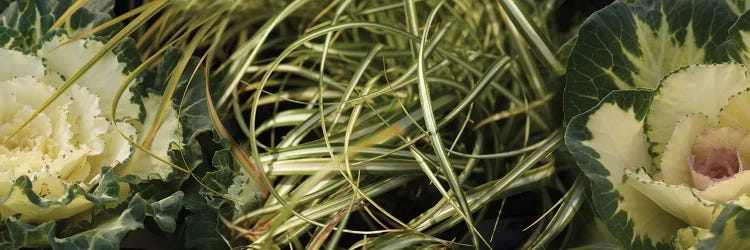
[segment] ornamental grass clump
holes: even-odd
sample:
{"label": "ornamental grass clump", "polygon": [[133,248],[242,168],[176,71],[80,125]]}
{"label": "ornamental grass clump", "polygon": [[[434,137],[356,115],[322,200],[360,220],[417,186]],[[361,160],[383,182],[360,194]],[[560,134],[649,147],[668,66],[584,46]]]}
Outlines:
{"label": "ornamental grass clump", "polygon": [[[571,43],[561,44],[573,34],[557,32],[552,20],[563,1],[524,0],[388,1],[236,1],[156,0],[144,1],[0,0],[0,161],[0,249],[37,248],[71,249],[162,248],[210,249],[242,247],[259,249],[346,248],[380,249],[514,246],[522,248],[566,247],[576,242],[577,228],[567,226],[584,201],[585,179],[570,169],[566,154],[552,154],[563,142],[556,101]],[[747,173],[743,146],[705,144],[724,132],[724,127],[706,122],[706,137],[692,142],[687,157],[690,185],[704,192]],[[721,50],[713,41],[724,39],[722,21],[736,17],[728,15],[713,21],[722,25],[675,37],[689,42],[673,51]],[[603,95],[579,106],[576,113],[592,108]],[[121,16],[111,17],[114,3],[126,9]],[[654,34],[646,26],[637,26],[635,34]],[[622,56],[630,60],[643,55],[630,51]],[[690,239],[708,235],[699,227]],[[578,148],[569,135],[569,143],[576,157]],[[637,80],[665,72],[638,74]],[[690,54],[685,60],[712,58]]]}
{"label": "ornamental grass clump", "polygon": [[[480,231],[479,227],[494,228],[505,223],[505,211],[521,212],[525,223],[536,226],[511,244],[536,247],[551,244],[565,229],[582,200],[582,184],[554,174],[559,165],[550,154],[561,143],[553,102],[557,88],[552,85],[565,70],[543,32],[556,5],[536,5],[537,1],[502,1],[499,5],[488,1],[368,1],[340,1],[321,6],[319,1],[291,1],[276,12],[260,13],[271,17],[253,26],[239,20],[227,9],[221,9],[202,21],[171,26],[169,20],[180,20],[179,16],[164,16],[163,30],[176,31],[163,37],[189,36],[210,66],[212,119],[224,148],[214,155],[214,168],[203,179],[216,184],[222,196],[203,191],[213,210],[225,217],[218,226],[232,245],[262,249],[339,247],[368,248],[440,247],[455,246],[454,241],[479,247],[493,244],[506,244],[507,237],[493,236],[493,230]],[[530,195],[537,205],[505,203],[505,199],[517,194]],[[149,33],[142,41],[145,47],[155,41]],[[196,33],[180,32],[182,27],[195,27]],[[554,218],[541,216],[547,210],[555,212]],[[524,228],[506,229],[518,233]]]}

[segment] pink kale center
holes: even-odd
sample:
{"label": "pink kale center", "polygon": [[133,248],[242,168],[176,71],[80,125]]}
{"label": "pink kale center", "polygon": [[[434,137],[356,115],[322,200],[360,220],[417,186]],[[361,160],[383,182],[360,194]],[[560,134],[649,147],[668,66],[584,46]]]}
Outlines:
{"label": "pink kale center", "polygon": [[701,161],[696,159],[695,155],[690,155],[688,161],[694,181],[695,187],[701,191],[715,183],[732,177],[743,169],[742,162],[739,150],[735,149],[717,148],[709,151],[705,161]]}

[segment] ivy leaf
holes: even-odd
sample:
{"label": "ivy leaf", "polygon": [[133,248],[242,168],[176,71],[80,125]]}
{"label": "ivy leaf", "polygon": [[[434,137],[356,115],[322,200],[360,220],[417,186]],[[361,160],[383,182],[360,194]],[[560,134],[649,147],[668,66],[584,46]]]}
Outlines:
{"label": "ivy leaf", "polygon": [[197,191],[199,190],[187,191],[185,204],[185,208],[193,213],[185,218],[185,236],[184,243],[186,249],[226,249],[227,247],[221,236],[224,231],[218,219],[219,215],[219,210],[208,205],[204,196]]}
{"label": "ivy leaf", "polygon": [[[227,230],[218,219],[222,210],[222,206],[226,201],[221,195],[226,194],[227,188],[230,184],[232,180],[232,172],[229,166],[221,164],[217,165],[209,164],[209,161],[203,161],[198,167],[194,169],[194,173],[198,176],[203,176],[200,182],[207,186],[201,186],[196,180],[190,179],[186,181],[182,188],[186,193],[185,208],[192,213],[185,218],[185,237],[184,241],[186,249],[226,249],[227,247],[222,236]],[[199,141],[203,142],[203,146],[205,158],[211,159],[211,155],[208,151],[213,151],[223,146],[214,142],[209,135],[202,135]],[[214,160],[214,163],[222,161]]]}
{"label": "ivy leaf", "polygon": [[151,203],[147,211],[149,216],[153,217],[153,218],[158,226],[162,231],[167,232],[173,233],[176,228],[176,219],[179,213],[182,208],[183,203],[184,193],[178,191],[172,195],[159,201]]}

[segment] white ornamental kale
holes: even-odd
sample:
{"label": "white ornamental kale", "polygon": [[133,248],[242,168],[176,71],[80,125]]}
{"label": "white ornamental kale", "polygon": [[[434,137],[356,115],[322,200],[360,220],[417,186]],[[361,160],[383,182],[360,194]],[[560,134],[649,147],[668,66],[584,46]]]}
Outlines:
{"label": "white ornamental kale", "polygon": [[[614,216],[627,216],[633,239],[646,237],[653,242],[675,241],[674,247],[694,244],[699,238],[708,236],[718,217],[727,206],[735,205],[746,209],[750,207],[750,133],[750,82],[742,65],[730,63],[724,64],[690,66],[671,73],[664,79],[656,90],[625,90],[613,92],[592,109],[572,119],[567,134],[567,143],[580,166],[594,183],[594,197],[603,214]],[[605,208],[604,203],[617,205]]]}
{"label": "white ornamental kale", "polygon": [[[92,56],[104,45],[100,42],[86,39],[69,42],[67,36],[59,35],[47,41],[31,56],[18,51],[0,48],[0,85],[3,89],[0,95],[0,196],[11,196],[0,203],[0,219],[19,214],[20,221],[35,222],[63,219],[90,209],[94,204],[81,195],[72,200],[47,207],[40,206],[20,193],[14,194],[13,184],[21,175],[30,178],[33,190],[42,200],[58,200],[65,197],[71,186],[77,186],[88,192],[99,181],[102,166],[113,166],[115,174],[124,175],[132,174],[142,178],[165,178],[173,171],[169,165],[133,147],[124,136],[140,143],[144,141],[148,131],[153,125],[161,96],[153,94],[138,98],[128,89],[117,103],[116,123],[110,122],[110,112],[117,90],[126,78],[125,67],[114,53],[108,53],[27,125],[22,126],[47,99]],[[171,143],[180,143],[182,134],[176,112],[170,108],[149,148],[160,159],[169,161],[168,151]],[[141,100],[144,110],[135,100]],[[142,113],[146,118],[139,119]]]}
{"label": "white ornamental kale", "polygon": [[565,119],[568,123],[565,138],[566,145],[581,171],[589,180],[592,205],[609,232],[627,249],[750,249],[750,236],[746,228],[750,220],[750,104],[750,83],[746,70],[750,62],[750,12],[743,12],[750,7],[738,1],[697,0],[693,1],[671,0],[654,1],[638,0],[616,2],[591,16],[582,26],[568,60],[564,103]]}
{"label": "white ornamental kale", "polygon": [[[0,4],[0,249],[47,247],[69,249],[117,249],[126,232],[144,227],[144,219],[149,216],[162,231],[173,232],[176,226],[175,218],[182,207],[182,192],[173,189],[186,177],[175,170],[175,166],[184,167],[186,162],[172,162],[175,156],[192,159],[181,150],[189,140],[183,139],[183,130],[172,100],[164,100],[150,72],[129,76],[140,61],[132,41],[126,40],[89,65],[88,61],[104,47],[106,35],[79,39],[70,38],[109,19],[112,2],[104,0],[86,4],[59,28],[50,30],[51,25],[73,2],[68,0],[50,0],[46,1],[18,0]],[[171,73],[160,68],[157,77],[165,77]],[[85,64],[90,66],[85,72],[81,71]],[[157,119],[159,111],[163,111],[161,119]],[[113,28],[104,33],[116,32]]]}

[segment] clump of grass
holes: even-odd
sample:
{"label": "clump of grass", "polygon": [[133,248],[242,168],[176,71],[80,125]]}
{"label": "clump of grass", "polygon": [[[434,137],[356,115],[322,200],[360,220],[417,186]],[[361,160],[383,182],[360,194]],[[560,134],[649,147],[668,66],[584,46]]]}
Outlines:
{"label": "clump of grass", "polygon": [[[244,1],[221,1],[195,8],[190,1],[168,10],[139,36],[139,46],[154,53],[171,44],[184,49],[187,55],[199,55],[210,70],[216,97],[210,104],[218,111],[213,118],[220,135],[230,141],[233,156],[255,183],[260,199],[257,204],[244,204],[224,221],[233,235],[226,235],[233,245],[246,244],[251,247],[334,248],[344,246],[375,249],[423,246],[490,245],[504,235],[494,230],[520,208],[533,218],[518,245],[533,248],[549,245],[564,229],[581,202],[583,186],[560,173],[566,171],[551,153],[561,144],[559,109],[555,102],[563,67],[555,53],[559,45],[549,43],[547,22],[560,1],[481,1],[359,1],[341,0],[325,4],[315,1],[291,1],[265,9]],[[511,197],[522,197],[539,202],[535,205],[516,204]],[[240,13],[255,13],[254,19]],[[521,231],[526,226],[509,229]],[[489,231],[479,225],[489,225]]]}

